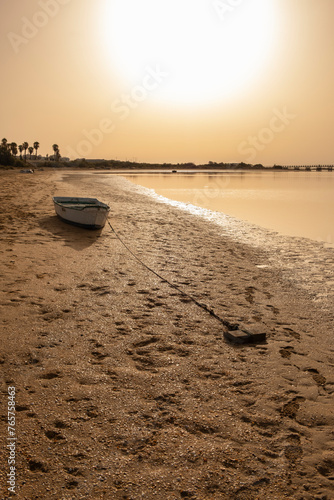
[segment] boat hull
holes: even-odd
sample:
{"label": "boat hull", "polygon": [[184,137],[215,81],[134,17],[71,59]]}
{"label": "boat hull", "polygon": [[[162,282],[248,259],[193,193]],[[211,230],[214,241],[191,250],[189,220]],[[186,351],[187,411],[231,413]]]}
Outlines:
{"label": "boat hull", "polygon": [[93,198],[63,197],[54,197],[53,200],[56,214],[64,221],[71,224],[89,229],[100,229],[104,227],[110,210],[109,206]]}

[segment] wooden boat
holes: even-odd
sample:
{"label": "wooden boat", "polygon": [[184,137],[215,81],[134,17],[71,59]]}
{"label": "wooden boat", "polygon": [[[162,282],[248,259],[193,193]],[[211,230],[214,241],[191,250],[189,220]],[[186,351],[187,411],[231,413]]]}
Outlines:
{"label": "wooden boat", "polygon": [[92,229],[98,229],[103,228],[106,222],[110,208],[109,206],[94,198],[70,197],[53,197],[53,200],[56,213],[60,218],[66,222],[79,226]]}

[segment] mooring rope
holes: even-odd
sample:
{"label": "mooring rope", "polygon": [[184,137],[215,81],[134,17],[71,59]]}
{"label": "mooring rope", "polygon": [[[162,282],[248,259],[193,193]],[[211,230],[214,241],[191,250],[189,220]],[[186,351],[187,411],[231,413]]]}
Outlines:
{"label": "mooring rope", "polygon": [[200,302],[192,296],[183,290],[178,286],[172,283],[167,279],[162,276],[147,265],[145,264],[119,236],[109,221],[108,220],[108,224],[112,231],[120,242],[135,259],[145,268],[159,278],[162,282],[166,283],[171,287],[176,290],[181,294],[189,299],[216,319],[220,322],[226,327],[230,330],[235,330],[240,326],[236,324],[232,324],[228,321],[223,319],[219,316],[210,308],[207,305]]}

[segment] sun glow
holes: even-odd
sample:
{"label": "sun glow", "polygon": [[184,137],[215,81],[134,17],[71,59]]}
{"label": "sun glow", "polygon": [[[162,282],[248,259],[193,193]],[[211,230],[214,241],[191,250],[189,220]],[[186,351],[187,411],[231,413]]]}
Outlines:
{"label": "sun glow", "polygon": [[199,104],[226,98],[244,91],[264,70],[273,49],[275,41],[275,28],[276,0],[148,0],[105,0],[103,14],[103,41],[109,63],[113,71],[129,86],[137,85],[143,78],[149,68],[158,68],[166,75],[152,97],[157,100],[168,103]]}

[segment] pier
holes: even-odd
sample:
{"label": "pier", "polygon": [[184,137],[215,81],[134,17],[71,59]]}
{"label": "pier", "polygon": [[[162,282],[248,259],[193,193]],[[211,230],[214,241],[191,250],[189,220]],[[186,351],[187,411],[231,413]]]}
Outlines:
{"label": "pier", "polygon": [[294,165],[290,166],[287,166],[281,167],[286,170],[303,171],[333,171],[333,169],[334,165]]}

